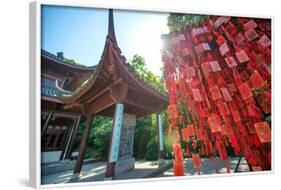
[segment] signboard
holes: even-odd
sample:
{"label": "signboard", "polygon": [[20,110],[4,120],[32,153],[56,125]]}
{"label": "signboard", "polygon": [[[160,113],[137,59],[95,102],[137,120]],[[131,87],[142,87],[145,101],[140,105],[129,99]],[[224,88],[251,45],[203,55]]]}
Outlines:
{"label": "signboard", "polygon": [[120,145],[120,141],[122,125],[123,114],[124,106],[123,104],[116,104],[115,111],[114,123],[113,130],[112,138],[111,143],[110,157],[109,161],[110,163],[115,162],[118,160],[119,150]]}
{"label": "signboard", "polygon": [[163,139],[162,124],[162,120],[161,115],[158,115],[159,127],[158,125],[159,135],[159,143],[160,151],[163,151],[164,147],[163,149]]}

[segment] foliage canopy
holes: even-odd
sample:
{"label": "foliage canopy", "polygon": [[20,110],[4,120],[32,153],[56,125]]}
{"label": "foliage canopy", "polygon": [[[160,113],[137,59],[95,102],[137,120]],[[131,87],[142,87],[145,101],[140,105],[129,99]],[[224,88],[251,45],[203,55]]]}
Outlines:
{"label": "foliage canopy", "polygon": [[154,88],[161,92],[166,92],[166,89],[164,83],[163,77],[160,77],[154,74],[150,71],[147,69],[144,58],[138,55],[134,55],[130,62],[130,64],[134,70],[136,74],[148,84]]}
{"label": "foliage canopy", "polygon": [[199,24],[203,22],[210,17],[206,15],[184,14],[176,13],[170,13],[168,17],[168,20],[167,25],[170,31],[170,32],[179,31],[185,27],[188,26],[194,26]]}

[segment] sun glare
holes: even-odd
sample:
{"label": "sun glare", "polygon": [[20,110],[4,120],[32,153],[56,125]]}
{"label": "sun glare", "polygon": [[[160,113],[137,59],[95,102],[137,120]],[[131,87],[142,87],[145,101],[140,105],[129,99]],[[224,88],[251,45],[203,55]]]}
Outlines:
{"label": "sun glare", "polygon": [[160,68],[162,67],[161,54],[162,43],[161,38],[161,34],[167,33],[167,31],[165,23],[161,22],[159,22],[159,19],[155,19],[147,22],[147,21],[142,24],[141,23],[137,29],[136,27],[136,29],[133,41],[134,46],[133,50],[138,54],[144,57],[147,68],[152,72],[157,75],[161,75],[161,71]]}

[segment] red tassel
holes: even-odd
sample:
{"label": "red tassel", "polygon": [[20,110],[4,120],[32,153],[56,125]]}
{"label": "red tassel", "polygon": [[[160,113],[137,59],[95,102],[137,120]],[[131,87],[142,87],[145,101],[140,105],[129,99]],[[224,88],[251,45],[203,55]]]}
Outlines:
{"label": "red tassel", "polygon": [[219,170],[216,166],[216,173],[219,173]]}
{"label": "red tassel", "polygon": [[201,142],[201,154],[204,155],[205,155],[205,151],[203,142]]}
{"label": "red tassel", "polygon": [[190,157],[191,155],[188,143],[186,143],[186,153],[187,157]]}
{"label": "red tassel", "polygon": [[214,164],[214,160],[213,156],[209,156],[211,157],[209,158],[211,163]]}
{"label": "red tassel", "polygon": [[[271,114],[271,73],[268,67],[271,63],[271,25],[270,21],[242,18],[216,17],[210,19],[202,25],[197,27],[189,27],[180,32],[170,34],[170,43],[161,51],[165,70],[165,83],[170,96],[170,104],[168,108],[169,117],[172,123],[169,129],[169,134],[174,130],[175,138],[179,140],[178,126],[185,125],[180,115],[188,116],[184,119],[188,124],[193,123],[193,128],[182,129],[183,139],[187,140],[192,137],[191,145],[196,152],[210,156],[210,162],[216,166],[213,159],[216,148],[222,161],[228,160],[226,146],[231,145],[236,155],[242,154],[253,168],[270,169],[271,165],[270,151],[271,147],[271,123],[265,121],[264,114]],[[201,161],[198,154],[192,155],[188,144],[186,142],[186,156],[193,156],[193,163],[200,176]],[[183,163],[174,163],[175,175],[184,175]],[[175,157],[177,161],[183,162],[180,144],[175,150]],[[226,164],[226,172],[231,173],[228,163]],[[181,103],[185,104],[185,109],[179,109]],[[199,151],[197,146],[198,142],[202,143]],[[215,166],[217,174],[220,169]]]}
{"label": "red tassel", "polygon": [[226,164],[226,167],[227,173],[230,173],[230,169],[228,164]]}
{"label": "red tassel", "polygon": [[184,176],[184,166],[183,162],[180,162],[174,161],[174,167],[173,165],[174,172],[174,176]]}

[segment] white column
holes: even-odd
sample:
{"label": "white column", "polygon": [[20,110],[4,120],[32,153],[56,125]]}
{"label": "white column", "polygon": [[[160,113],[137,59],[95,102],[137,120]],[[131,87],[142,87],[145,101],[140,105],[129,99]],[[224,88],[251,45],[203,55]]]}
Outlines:
{"label": "white column", "polygon": [[110,145],[109,155],[107,164],[106,173],[106,178],[108,179],[114,177],[115,170],[115,166],[117,159],[118,161],[119,154],[120,142],[122,127],[123,113],[124,109],[124,105],[120,103],[117,103],[115,106],[115,110],[113,122],[113,127]]}
{"label": "white column", "polygon": [[115,114],[113,127],[113,131],[111,143],[110,155],[109,159],[109,163],[117,162],[119,154],[120,141],[122,126],[123,115],[124,105],[122,104],[116,104],[115,110]]}
{"label": "white column", "polygon": [[159,150],[162,152],[164,149],[164,147],[163,142],[164,144],[163,139],[163,135],[162,122],[162,118],[160,114],[158,114],[158,127],[159,141]]}

